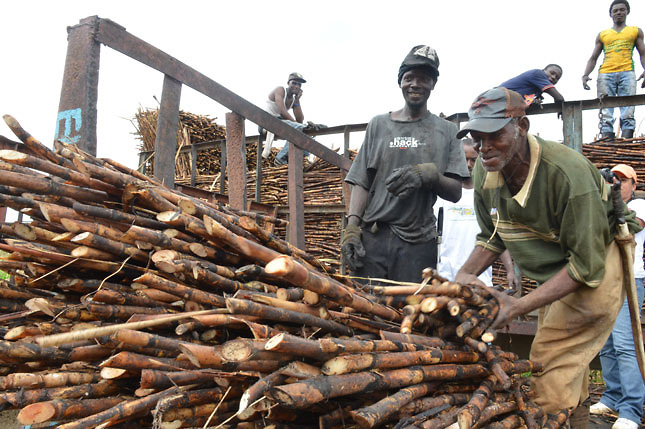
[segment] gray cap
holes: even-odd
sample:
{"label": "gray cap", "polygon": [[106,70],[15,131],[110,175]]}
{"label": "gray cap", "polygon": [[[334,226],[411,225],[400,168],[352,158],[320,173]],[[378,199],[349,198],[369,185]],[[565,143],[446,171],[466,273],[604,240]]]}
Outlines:
{"label": "gray cap", "polygon": [[468,112],[469,120],[456,136],[460,139],[471,131],[477,131],[487,133],[496,132],[505,126],[515,117],[524,117],[527,105],[523,97],[518,93],[503,87],[497,87],[487,90],[478,96],[471,106]]}
{"label": "gray cap", "polygon": [[414,46],[404,59],[399,69],[398,76],[398,82],[400,85],[403,75],[408,71],[417,68],[426,68],[435,78],[439,76],[438,66],[439,68],[439,59],[435,50],[429,46],[425,45]]}

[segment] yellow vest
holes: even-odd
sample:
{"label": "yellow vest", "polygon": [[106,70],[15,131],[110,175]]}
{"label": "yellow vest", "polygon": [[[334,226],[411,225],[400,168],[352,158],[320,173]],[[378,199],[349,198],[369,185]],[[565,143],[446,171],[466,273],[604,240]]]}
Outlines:
{"label": "yellow vest", "polygon": [[613,29],[609,29],[605,30],[600,33],[600,40],[603,45],[604,55],[604,60],[599,70],[599,73],[609,73],[627,71],[634,71],[634,65],[632,57],[633,50],[638,33],[638,27],[634,26],[627,26],[618,33]]}

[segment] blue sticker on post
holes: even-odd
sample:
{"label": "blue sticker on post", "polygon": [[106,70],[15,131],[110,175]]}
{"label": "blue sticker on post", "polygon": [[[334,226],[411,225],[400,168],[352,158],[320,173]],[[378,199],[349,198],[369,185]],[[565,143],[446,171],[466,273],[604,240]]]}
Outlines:
{"label": "blue sticker on post", "polygon": [[[82,113],[81,108],[67,110],[58,112],[58,114],[55,134],[56,138],[66,143],[71,143],[76,144],[81,138],[80,131],[82,127]],[[60,121],[64,121],[63,135],[59,135],[60,125]],[[72,136],[72,119],[74,122],[74,130],[77,135]]]}

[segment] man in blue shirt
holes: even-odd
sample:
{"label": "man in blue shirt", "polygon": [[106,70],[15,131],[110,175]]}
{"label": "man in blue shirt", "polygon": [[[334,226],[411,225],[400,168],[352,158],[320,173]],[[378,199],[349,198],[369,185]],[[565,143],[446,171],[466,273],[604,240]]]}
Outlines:
{"label": "man in blue shirt", "polygon": [[523,96],[527,104],[537,103],[541,103],[542,99],[542,93],[545,92],[553,97],[555,102],[563,102],[564,98],[554,86],[560,79],[562,75],[562,68],[556,64],[549,64],[543,70],[535,69],[527,71],[502,83],[498,86],[517,92]]}

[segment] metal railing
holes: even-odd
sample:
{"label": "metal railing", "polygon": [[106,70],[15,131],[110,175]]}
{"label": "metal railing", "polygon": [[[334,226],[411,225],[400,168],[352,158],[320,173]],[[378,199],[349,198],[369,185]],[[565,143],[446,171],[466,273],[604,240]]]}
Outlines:
{"label": "metal railing", "polygon": [[96,130],[100,44],[105,45],[159,71],[164,75],[155,146],[155,176],[169,187],[174,187],[174,163],[181,88],[186,85],[214,100],[231,110],[226,116],[226,146],[229,183],[229,204],[236,208],[247,209],[246,194],[240,184],[246,184],[246,170],[244,120],[247,119],[292,143],[288,173],[289,226],[287,236],[288,240],[300,248],[304,248],[303,179],[303,149],[344,170],[350,169],[351,161],[331,150],[299,131],[293,128],[204,75],[155,47],[129,33],[121,26],[110,20],[93,16],[81,20],[79,24],[68,28],[68,45],[55,138],[74,143],[91,154],[96,154]]}
{"label": "metal railing", "polygon": [[[349,137],[352,132],[364,131],[367,124],[343,125],[305,133],[298,131],[209,78],[155,47],[129,33],[121,26],[110,20],[93,16],[81,20],[79,24],[68,28],[68,47],[55,138],[75,143],[88,152],[96,154],[96,130],[100,44],[105,45],[159,71],[164,75],[154,154],[154,176],[170,187],[174,187],[176,144],[181,88],[186,85],[214,100],[231,110],[226,116],[226,139],[222,141],[199,143],[182,148],[181,152],[190,151],[192,155],[191,184],[195,185],[197,152],[218,145],[222,148],[222,177],[227,176],[229,185],[228,200],[233,208],[247,209],[246,182],[246,142],[254,138],[257,142],[256,202],[261,203],[261,190],[262,171],[261,167],[262,137],[245,137],[244,122],[247,119],[291,143],[288,170],[288,209],[289,225],[286,238],[297,247],[304,248],[303,149],[340,168],[342,178],[352,164],[348,157]],[[628,97],[607,97],[602,100],[583,100],[529,107],[527,114],[538,114],[562,112],[563,120],[564,143],[580,152],[582,147],[582,110],[645,104],[645,94]],[[326,135],[343,133],[345,150],[342,156],[314,140],[310,136]],[[458,124],[468,119],[466,113],[459,113],[446,118]],[[349,196],[348,188],[344,186],[345,202]]]}

